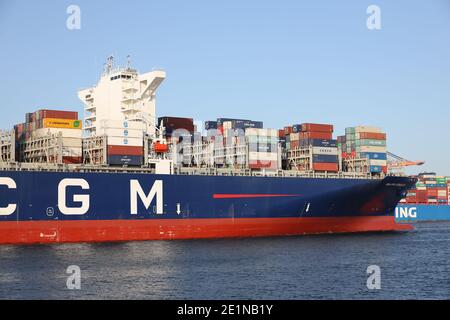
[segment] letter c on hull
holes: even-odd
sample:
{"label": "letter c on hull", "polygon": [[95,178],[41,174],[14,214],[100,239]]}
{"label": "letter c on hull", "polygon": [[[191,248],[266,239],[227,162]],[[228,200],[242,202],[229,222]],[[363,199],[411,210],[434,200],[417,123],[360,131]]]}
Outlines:
{"label": "letter c on hull", "polygon": [[[10,215],[14,213],[17,207],[17,204],[10,204],[6,207],[0,207],[0,216],[6,216]],[[0,185],[4,185],[8,187],[10,189],[17,189],[17,186],[14,180],[10,178],[6,177],[0,177]]]}

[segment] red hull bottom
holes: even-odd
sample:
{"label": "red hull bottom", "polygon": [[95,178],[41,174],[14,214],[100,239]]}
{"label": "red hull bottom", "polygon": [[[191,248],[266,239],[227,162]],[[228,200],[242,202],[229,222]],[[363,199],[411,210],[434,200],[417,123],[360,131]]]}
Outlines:
{"label": "red hull bottom", "polygon": [[410,225],[395,223],[395,217],[343,217],[339,218],[272,218],[208,219],[182,219],[114,220],[80,221],[45,221],[23,222],[0,222],[0,244],[60,243],[65,242],[100,242],[186,239],[279,236],[315,234],[332,233],[374,232],[383,231],[406,231],[414,229]]}

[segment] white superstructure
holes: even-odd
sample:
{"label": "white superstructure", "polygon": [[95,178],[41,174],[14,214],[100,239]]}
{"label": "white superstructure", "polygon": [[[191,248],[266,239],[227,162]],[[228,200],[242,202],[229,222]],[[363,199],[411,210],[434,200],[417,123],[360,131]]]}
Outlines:
{"label": "white superstructure", "polygon": [[165,72],[161,70],[140,74],[129,66],[125,68],[115,68],[114,65],[113,57],[109,57],[103,74],[100,80],[96,86],[87,89],[79,90],[78,95],[85,105],[85,134],[90,137],[103,135],[108,131],[118,128],[115,124],[125,122],[127,127],[129,122],[133,128],[142,128],[143,133],[147,133],[151,136],[155,136],[155,128],[157,124],[155,98],[157,89],[165,78]]}

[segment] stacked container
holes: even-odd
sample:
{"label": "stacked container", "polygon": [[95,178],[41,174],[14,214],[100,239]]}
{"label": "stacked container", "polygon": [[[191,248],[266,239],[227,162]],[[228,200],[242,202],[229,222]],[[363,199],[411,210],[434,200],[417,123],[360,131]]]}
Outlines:
{"label": "stacked container", "polygon": [[380,128],[364,126],[360,126],[356,127],[346,128],[345,146],[346,148],[343,154],[344,158],[368,158],[369,172],[374,173],[380,173],[382,172],[387,173],[387,157],[386,134],[381,132]]}
{"label": "stacked container", "polygon": [[143,133],[145,129],[143,122],[124,121],[116,120],[118,121],[110,120],[104,124],[102,134],[107,137],[107,162],[109,165],[132,166],[141,166],[143,163]]}
{"label": "stacked container", "polygon": [[82,121],[78,119],[78,112],[55,110],[46,110],[39,110],[33,113],[27,113],[25,117],[26,122],[14,126],[17,144],[23,144],[32,140],[30,139],[38,139],[52,136],[61,135],[62,140],[62,157],[63,163],[82,163]]}
{"label": "stacked container", "polygon": [[165,136],[170,138],[175,130],[183,129],[190,133],[191,135],[194,131],[195,132],[193,119],[191,118],[174,117],[164,116],[166,117],[162,117],[158,118],[158,125],[162,124],[165,128]]}
{"label": "stacked container", "polygon": [[248,146],[248,165],[250,169],[260,169],[277,170],[279,167],[278,136],[278,130],[274,129],[249,128],[245,130],[246,139]]}
{"label": "stacked container", "polygon": [[447,205],[449,202],[449,186],[450,180],[446,177],[437,176],[433,173],[426,173],[418,175],[418,181],[413,189],[409,190],[406,197],[403,201],[409,204],[424,204]]}
{"label": "stacked container", "polygon": [[303,147],[312,147],[312,153],[311,168],[315,171],[320,171],[337,172],[339,168],[338,163],[338,158],[337,141],[332,139],[333,129],[333,125],[325,124],[305,123],[301,125],[300,144]]}

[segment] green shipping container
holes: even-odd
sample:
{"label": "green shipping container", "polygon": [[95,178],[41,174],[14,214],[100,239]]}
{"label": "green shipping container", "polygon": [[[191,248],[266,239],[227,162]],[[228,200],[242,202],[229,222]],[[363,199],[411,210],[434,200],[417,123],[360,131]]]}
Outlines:
{"label": "green shipping container", "polygon": [[367,139],[364,139],[360,140],[356,140],[356,146],[386,146],[386,141],[384,140],[377,140]]}

